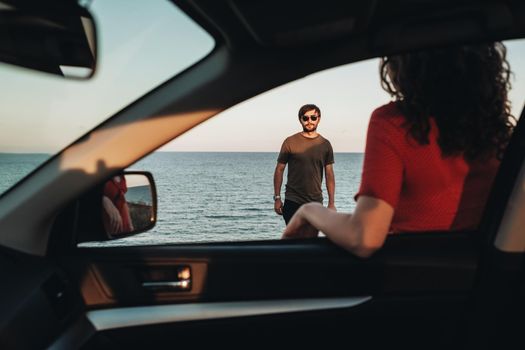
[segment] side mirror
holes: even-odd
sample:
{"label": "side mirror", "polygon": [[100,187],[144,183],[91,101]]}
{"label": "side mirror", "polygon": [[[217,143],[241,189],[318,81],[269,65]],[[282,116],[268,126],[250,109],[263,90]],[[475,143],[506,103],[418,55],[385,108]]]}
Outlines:
{"label": "side mirror", "polygon": [[147,231],[155,226],[157,211],[157,196],[153,177],[149,172],[131,171],[126,171],[112,177],[88,193],[79,200],[77,227],[77,243],[92,241],[102,241],[125,237]]}
{"label": "side mirror", "polygon": [[114,176],[105,182],[101,198],[102,204],[102,211],[101,211],[103,226],[106,233],[110,238],[119,238],[124,235],[128,235],[146,231],[154,226],[156,215],[156,196],[152,178],[149,173],[133,172],[126,172],[126,173]]}
{"label": "side mirror", "polygon": [[0,5],[0,61],[27,68],[58,75],[69,78],[90,78],[94,73],[96,65],[96,32],[95,23],[90,13],[84,8],[78,5],[77,0],[58,0],[44,1],[27,0],[23,1],[15,0],[1,0]]}

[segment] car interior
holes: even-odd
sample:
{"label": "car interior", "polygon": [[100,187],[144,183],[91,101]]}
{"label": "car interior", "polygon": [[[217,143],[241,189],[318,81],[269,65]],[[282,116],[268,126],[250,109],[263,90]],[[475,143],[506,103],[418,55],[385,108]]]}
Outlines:
{"label": "car interior", "polygon": [[[208,119],[248,99],[279,86],[329,68],[373,58],[439,46],[525,38],[525,3],[517,0],[411,1],[314,1],[170,0],[216,40],[210,54],[123,108],[52,157],[0,196],[0,274],[4,281],[0,290],[0,347],[4,349],[86,349],[202,347],[208,344],[222,346],[340,346],[371,349],[380,346],[430,348],[461,347],[482,349],[515,347],[522,343],[520,318],[525,310],[524,268],[525,240],[523,212],[525,205],[523,161],[525,157],[523,110],[493,185],[480,227],[475,231],[407,233],[389,236],[383,248],[366,260],[352,255],[323,238],[317,239],[164,244],[137,246],[85,246],[80,243],[101,240],[101,222],[92,219],[100,209],[100,190],[108,179],[118,174],[142,176],[151,189],[150,208],[140,233],[155,225],[158,202],[154,178],[145,168],[140,172],[125,172],[126,168]],[[84,42],[77,41],[77,55],[62,55],[62,62],[91,69],[78,84],[87,83],[100,64]],[[56,74],[57,60],[30,64],[35,58],[13,59],[13,50],[6,60],[0,53],[0,61]],[[55,17],[59,8],[43,9],[34,1],[20,1],[20,9]],[[97,18],[75,3],[62,9],[66,15],[91,17],[95,27]],[[69,36],[46,31],[50,37],[69,42],[79,28],[71,25]],[[89,40],[102,40],[100,33]]]}

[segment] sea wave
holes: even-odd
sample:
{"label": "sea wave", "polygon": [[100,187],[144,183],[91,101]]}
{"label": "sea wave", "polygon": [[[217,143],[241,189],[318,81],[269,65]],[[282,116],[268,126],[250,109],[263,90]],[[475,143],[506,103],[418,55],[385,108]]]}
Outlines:
{"label": "sea wave", "polygon": [[[279,239],[285,226],[282,217],[274,213],[271,198],[273,194],[273,175],[277,153],[188,153],[156,152],[133,165],[131,169],[149,171],[153,174],[157,188],[158,202],[158,220],[154,228],[141,234],[109,242],[95,244],[102,246],[166,244],[171,243]],[[336,176],[336,207],[339,212],[352,212],[355,206],[353,198],[358,189],[362,166],[363,154],[345,153],[335,153],[334,171]],[[20,179],[45,159],[46,155],[10,155],[0,154],[0,189],[10,187],[16,179]],[[283,195],[286,181],[286,176],[283,182]],[[324,188],[324,199],[328,198]]]}

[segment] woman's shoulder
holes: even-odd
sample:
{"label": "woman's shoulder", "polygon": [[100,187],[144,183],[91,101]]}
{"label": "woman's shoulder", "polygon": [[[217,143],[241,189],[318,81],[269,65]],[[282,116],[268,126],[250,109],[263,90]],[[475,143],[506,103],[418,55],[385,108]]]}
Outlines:
{"label": "woman's shoulder", "polygon": [[381,128],[379,129],[391,130],[391,132],[396,132],[403,133],[403,127],[405,122],[405,118],[395,102],[391,102],[377,108],[373,111],[370,119],[370,123],[369,127],[374,129]]}
{"label": "woman's shoulder", "polygon": [[372,113],[371,120],[378,121],[382,121],[396,124],[404,122],[404,117],[402,113],[395,102],[392,101],[375,109]]}

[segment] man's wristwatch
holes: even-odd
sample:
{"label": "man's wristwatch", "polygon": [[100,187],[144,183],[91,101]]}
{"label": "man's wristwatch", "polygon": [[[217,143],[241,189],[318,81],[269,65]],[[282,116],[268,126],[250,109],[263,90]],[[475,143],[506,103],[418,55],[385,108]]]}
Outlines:
{"label": "man's wristwatch", "polygon": [[278,200],[276,199],[281,199],[281,196],[279,195],[274,195],[273,198],[274,201]]}

